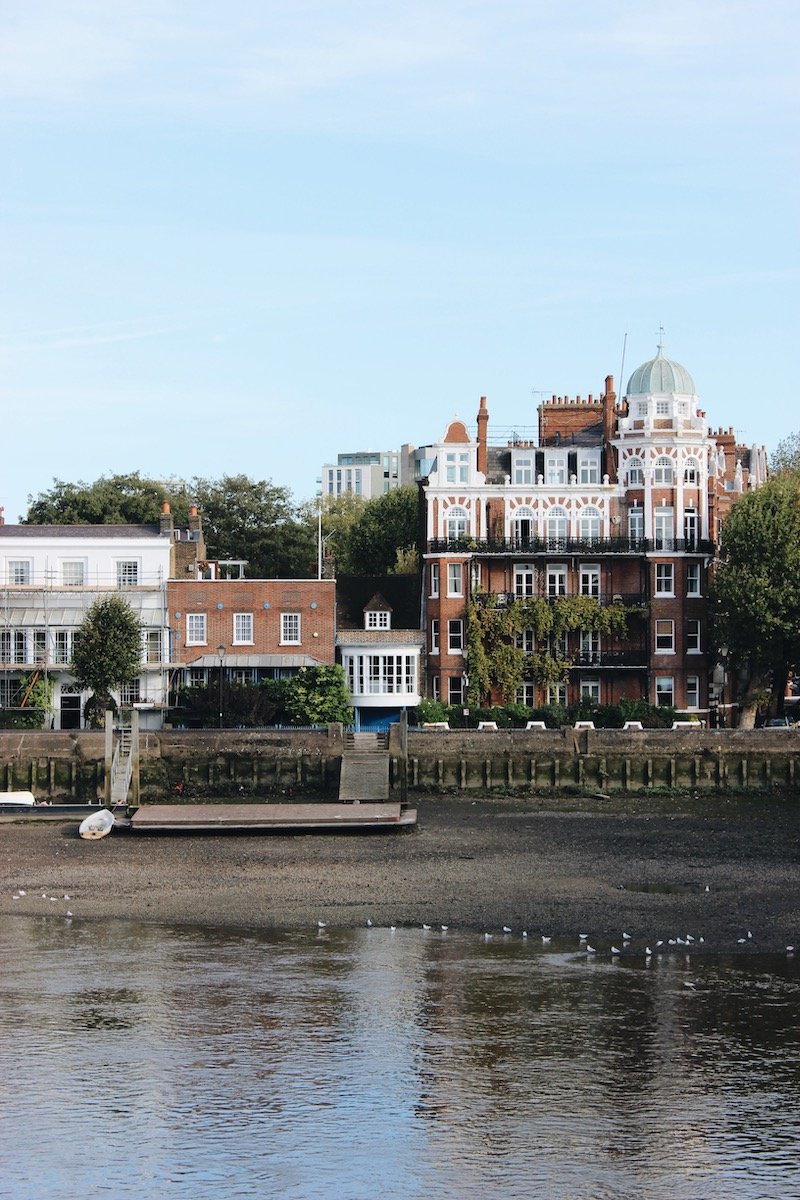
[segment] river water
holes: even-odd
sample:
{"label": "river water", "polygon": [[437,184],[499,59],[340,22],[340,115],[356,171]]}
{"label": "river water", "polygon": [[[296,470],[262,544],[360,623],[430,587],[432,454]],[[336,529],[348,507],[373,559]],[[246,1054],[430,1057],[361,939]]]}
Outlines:
{"label": "river water", "polygon": [[729,958],[625,953],[618,961],[579,952],[577,940],[548,946],[515,935],[493,938],[423,929],[314,930],[290,934],[86,922],[50,917],[9,919],[0,931],[3,1032],[0,1041],[0,1196],[14,1200],[171,1197],[194,1200],[260,1197],[299,1200],[575,1198],[691,1198],[800,1196],[800,968],[792,955]]}

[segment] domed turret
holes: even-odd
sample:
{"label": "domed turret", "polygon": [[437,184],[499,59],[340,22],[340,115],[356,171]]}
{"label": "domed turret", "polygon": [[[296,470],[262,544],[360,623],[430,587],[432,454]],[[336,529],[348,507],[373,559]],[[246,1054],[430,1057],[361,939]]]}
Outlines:
{"label": "domed turret", "polygon": [[659,343],[657,356],[637,368],[629,378],[626,395],[672,394],[695,395],[695,385],[690,373],[680,364],[664,356],[663,344]]}

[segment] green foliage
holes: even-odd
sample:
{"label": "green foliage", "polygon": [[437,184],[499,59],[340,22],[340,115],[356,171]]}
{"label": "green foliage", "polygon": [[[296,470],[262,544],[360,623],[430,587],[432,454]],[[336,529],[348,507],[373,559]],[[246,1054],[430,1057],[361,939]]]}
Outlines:
{"label": "green foliage", "polygon": [[770,462],[770,468],[773,474],[778,474],[783,471],[800,472],[800,433],[796,432],[780,440]]}
{"label": "green foliage", "polygon": [[712,638],[718,654],[725,648],[734,667],[754,694],[771,686],[777,696],[781,696],[788,672],[800,669],[800,473],[784,471],[756,491],[743,496],[733,508],[723,528],[719,560],[712,587]]}
{"label": "green foliage", "polygon": [[131,608],[121,596],[111,595],[97,600],[91,605],[75,635],[73,645],[73,668],[78,686],[94,691],[98,706],[110,703],[110,689],[133,682],[138,676],[141,668],[141,623]]}
{"label": "green foliage", "polygon": [[302,668],[289,682],[286,697],[286,708],[291,721],[296,724],[307,725],[324,724],[332,722],[352,723],[353,713],[343,669],[338,665],[322,665],[309,668]]}
{"label": "green foliage", "polygon": [[549,705],[531,708],[515,703],[494,706],[470,707],[466,718],[460,705],[451,706],[427,700],[421,702],[414,713],[414,723],[418,725],[428,722],[447,721],[451,728],[477,728],[480,721],[493,721],[501,728],[524,728],[529,720],[544,721],[548,728],[556,729],[566,725],[570,726],[580,720],[592,720],[597,728],[622,728],[626,720],[639,720],[645,729],[670,728],[677,715],[674,708],[654,707],[641,700],[622,699],[618,705],[596,705],[586,701],[565,707],[556,705]]}
{"label": "green foliage", "polygon": [[[625,637],[630,609],[620,603],[602,606],[596,598],[579,595],[548,600],[543,597],[518,598],[501,606],[495,596],[482,597],[479,602],[469,602],[466,611],[466,664],[469,677],[468,700],[471,705],[486,701],[493,690],[508,699],[513,696],[525,677],[530,677],[542,687],[566,680],[575,658],[554,654],[547,646],[547,640],[580,630],[597,630],[605,637]],[[525,629],[533,629],[537,650],[528,655],[515,643]]]}
{"label": "green foliage", "polygon": [[209,556],[215,559],[246,559],[248,578],[310,578],[316,575],[316,535],[298,515],[292,503],[289,490],[265,480],[253,481],[244,475],[226,476],[219,480],[193,478],[191,488],[202,517],[204,534]]}
{"label": "green foliage", "polygon": [[138,472],[102,476],[93,483],[70,483],[57,479],[53,479],[53,487],[35,497],[28,495],[28,510],[22,524],[141,524],[158,522],[164,499],[169,500],[176,524],[187,523],[190,501],[186,484],[179,480],[158,481],[142,478]]}
{"label": "green foliage", "polygon": [[419,509],[418,489],[412,485],[392,489],[381,496],[367,502],[363,512],[350,528],[348,548],[349,568],[353,574],[374,575],[385,573],[398,573],[398,567],[413,563],[416,570],[416,561],[408,555],[408,551],[416,549],[418,541]]}

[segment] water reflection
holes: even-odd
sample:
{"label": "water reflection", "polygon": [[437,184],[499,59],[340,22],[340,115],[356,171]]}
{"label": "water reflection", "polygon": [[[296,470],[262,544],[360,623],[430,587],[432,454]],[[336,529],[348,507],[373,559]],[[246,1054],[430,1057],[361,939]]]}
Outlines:
{"label": "water reflection", "polygon": [[563,947],[544,950],[512,938],[490,942],[454,933],[375,929],[290,935],[19,918],[0,929],[3,969],[0,994],[6,1029],[1,1044],[0,1196],[231,1197],[346,1198],[581,1197],[782,1197],[799,1193],[797,1097],[800,1071],[799,972],[793,959],[664,957],[592,961]]}

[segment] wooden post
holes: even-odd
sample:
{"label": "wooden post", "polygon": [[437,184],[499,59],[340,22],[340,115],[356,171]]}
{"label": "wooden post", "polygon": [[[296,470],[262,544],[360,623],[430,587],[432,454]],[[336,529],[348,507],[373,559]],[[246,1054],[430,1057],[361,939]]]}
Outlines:
{"label": "wooden post", "polygon": [[104,785],[104,805],[109,808],[111,804],[112,769],[113,755],[113,712],[107,708],[105,715],[105,762]]}
{"label": "wooden post", "polygon": [[140,802],[140,741],[139,737],[140,723],[140,715],[138,710],[134,708],[131,714],[131,743],[130,748],[132,773],[131,774],[132,800],[133,806],[138,807]]}
{"label": "wooden post", "polygon": [[408,792],[408,716],[407,709],[403,708],[400,719],[400,761],[399,765],[400,783],[400,798],[401,806],[406,805]]}

